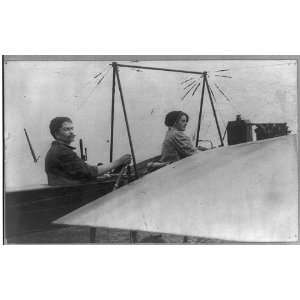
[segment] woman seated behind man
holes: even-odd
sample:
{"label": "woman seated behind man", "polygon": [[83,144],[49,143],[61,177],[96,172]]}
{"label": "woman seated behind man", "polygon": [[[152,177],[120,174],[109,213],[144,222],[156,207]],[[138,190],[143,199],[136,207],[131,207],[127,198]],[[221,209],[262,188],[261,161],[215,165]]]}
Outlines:
{"label": "woman seated behind man", "polygon": [[184,158],[192,155],[197,152],[198,149],[203,151],[208,149],[200,146],[196,149],[192,144],[191,140],[184,132],[186,128],[187,124],[189,120],[189,116],[185,112],[181,111],[172,111],[167,114],[165,118],[165,124],[168,128],[162,147],[162,152],[160,162],[165,163],[170,163]]}

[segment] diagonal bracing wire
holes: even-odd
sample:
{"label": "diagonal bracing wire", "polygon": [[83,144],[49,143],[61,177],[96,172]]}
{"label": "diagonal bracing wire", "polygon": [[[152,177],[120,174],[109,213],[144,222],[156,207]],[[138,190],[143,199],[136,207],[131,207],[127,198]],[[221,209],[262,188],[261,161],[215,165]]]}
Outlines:
{"label": "diagonal bracing wire", "polygon": [[218,90],[225,98],[231,105],[234,110],[239,114],[241,114],[238,110],[233,104],[228,96],[226,96],[226,95],[216,83],[214,83],[214,84]]}
{"label": "diagonal bracing wire", "polygon": [[201,81],[199,81],[199,82],[195,88],[192,94],[193,97],[195,93],[199,87],[201,83]]}
{"label": "diagonal bracing wire", "polygon": [[104,70],[100,72],[93,76],[94,79],[98,78],[102,73],[103,75],[103,76],[110,70],[111,66],[112,65],[108,65]]}
{"label": "diagonal bracing wire", "polygon": [[223,117],[221,113],[221,111],[217,106],[216,109],[218,113],[219,114],[223,124],[224,128],[226,128],[226,125]]}
{"label": "diagonal bracing wire", "polygon": [[183,84],[195,78],[191,77],[181,82],[181,84]]}
{"label": "diagonal bracing wire", "polygon": [[98,85],[102,82],[105,77],[106,76],[102,76],[97,82],[96,84]]}
{"label": "diagonal bracing wire", "polygon": [[231,101],[229,98],[229,97],[226,96],[226,95],[216,83],[214,83],[215,86],[218,90],[225,98],[228,102],[232,102]]}
{"label": "diagonal bracing wire", "polygon": [[[219,114],[222,121],[223,125],[225,128],[226,131],[226,125],[223,117],[221,113],[221,111],[217,106],[216,104],[215,107],[215,108],[218,113]],[[210,85],[208,85],[209,88],[215,102],[216,103],[217,103],[216,98],[212,89]]]}
{"label": "diagonal bracing wire", "polygon": [[194,84],[186,93],[181,99],[181,100],[185,100],[184,99],[191,91],[195,86],[196,84],[195,82]]}
{"label": "diagonal bracing wire", "polygon": [[103,71],[99,72],[91,78],[86,82],[83,85],[82,83],[81,89],[87,87],[85,86],[90,85],[94,83],[95,82],[95,78],[96,79],[101,75],[105,75],[105,73],[107,73],[110,69],[111,66],[109,64]]}
{"label": "diagonal bracing wire", "polygon": [[93,78],[95,78],[95,79],[101,75],[103,73],[101,72],[97,73]]}
{"label": "diagonal bracing wire", "polygon": [[184,87],[184,91],[185,90],[196,82],[196,80],[193,81],[186,86]]}
{"label": "diagonal bracing wire", "polygon": [[[95,86],[90,93],[86,98],[85,101],[89,99],[96,90],[100,84],[104,79],[112,68],[110,65],[109,67],[106,71],[102,72],[102,74],[101,78],[97,81]],[[96,79],[98,77],[97,75]],[[95,76],[94,77],[95,79]]]}

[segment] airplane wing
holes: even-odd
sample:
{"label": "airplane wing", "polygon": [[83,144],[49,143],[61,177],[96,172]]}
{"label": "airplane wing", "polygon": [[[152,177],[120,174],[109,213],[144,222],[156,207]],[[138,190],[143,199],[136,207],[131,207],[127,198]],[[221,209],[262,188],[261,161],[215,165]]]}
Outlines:
{"label": "airplane wing", "polygon": [[282,137],[225,147],[199,153],[172,164],[135,181],[80,208],[55,221],[58,224],[76,225],[148,231],[181,235],[250,242],[288,242],[298,240],[298,205],[297,138],[296,134]]}

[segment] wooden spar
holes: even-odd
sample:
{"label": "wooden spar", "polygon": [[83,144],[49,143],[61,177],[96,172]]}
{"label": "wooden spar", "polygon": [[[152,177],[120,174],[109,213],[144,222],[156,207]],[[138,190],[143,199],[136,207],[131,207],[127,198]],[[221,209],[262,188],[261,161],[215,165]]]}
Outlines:
{"label": "wooden spar", "polygon": [[31,154],[35,163],[37,163],[38,159],[36,156],[30,141],[29,137],[25,128],[24,129],[25,134],[30,150]]}
{"label": "wooden spar", "polygon": [[199,139],[199,135],[200,131],[201,121],[203,106],[204,94],[206,81],[205,80],[207,73],[208,72],[204,72],[203,76],[203,80],[201,96],[200,107],[198,122],[197,131],[196,143],[196,147],[198,147]]}
{"label": "wooden spar", "polygon": [[210,100],[210,101],[212,108],[214,116],[216,123],[219,136],[221,144],[221,146],[225,146],[224,145],[221,132],[220,129],[217,117],[215,109],[212,98],[210,89],[206,76],[204,78],[205,82],[206,80],[207,89]]}
{"label": "wooden spar", "polygon": [[113,147],[114,129],[114,114],[115,96],[115,83],[116,67],[116,63],[112,63],[113,69],[113,74],[112,91],[112,98],[111,115],[111,129],[110,146],[110,162],[112,162],[113,158]]}
{"label": "wooden spar", "polygon": [[135,173],[135,177],[138,178],[138,174],[136,165],[136,161],[133,146],[131,136],[128,119],[127,116],[124,99],[122,89],[119,75],[119,71],[117,67],[116,68],[116,74],[118,86],[120,94],[123,110],[125,120],[127,131],[130,147],[132,156]]}
{"label": "wooden spar", "polygon": [[161,68],[153,67],[139,66],[131,65],[121,64],[117,64],[118,67],[124,67],[138,69],[158,70],[162,71],[173,72],[182,73],[191,74],[195,74],[202,75],[203,73],[204,72],[194,71],[190,71],[178,69],[176,69]]}

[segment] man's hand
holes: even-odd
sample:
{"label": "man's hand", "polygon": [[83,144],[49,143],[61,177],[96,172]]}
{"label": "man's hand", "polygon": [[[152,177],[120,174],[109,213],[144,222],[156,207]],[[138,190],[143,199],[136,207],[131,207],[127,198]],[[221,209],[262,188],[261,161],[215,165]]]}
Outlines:
{"label": "man's hand", "polygon": [[205,151],[210,149],[207,148],[202,146],[198,146],[197,149],[201,151]]}
{"label": "man's hand", "polygon": [[126,154],[122,156],[118,159],[117,159],[116,163],[117,161],[117,166],[125,165],[130,164],[131,160],[131,156],[130,154]]}
{"label": "man's hand", "polygon": [[130,154],[126,154],[115,160],[111,163],[106,165],[97,165],[98,176],[100,176],[104,174],[113,170],[117,171],[115,170],[118,168],[120,168],[125,165],[130,164],[131,160],[131,156]]}

